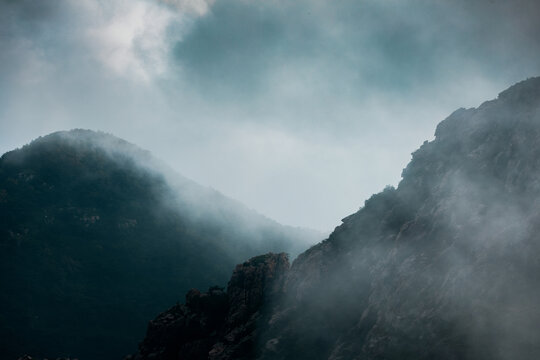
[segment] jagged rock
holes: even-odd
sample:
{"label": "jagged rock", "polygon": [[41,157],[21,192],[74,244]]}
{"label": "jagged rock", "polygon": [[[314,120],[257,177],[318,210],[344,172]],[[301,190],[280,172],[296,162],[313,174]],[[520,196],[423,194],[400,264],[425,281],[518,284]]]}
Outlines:
{"label": "jagged rock", "polygon": [[229,306],[227,294],[220,288],[212,287],[205,294],[193,288],[186,296],[186,305],[177,305],[150,322],[146,337],[140,348],[140,353],[150,358],[172,359],[180,353],[185,354],[184,358],[195,359],[205,359],[208,353],[208,349],[217,339],[218,331],[222,326]]}
{"label": "jagged rock", "polygon": [[267,318],[273,305],[272,299],[277,298],[283,288],[284,275],[289,266],[287,254],[269,254],[253,258],[237,266],[229,282],[226,294],[221,288],[213,287],[203,293],[193,288],[186,294],[186,304],[178,304],[160,315],[149,324],[146,337],[140,345],[138,354],[125,358],[140,360],[152,359],[161,360],[192,359],[209,359],[216,360],[253,358],[258,334],[256,330],[259,322]]}

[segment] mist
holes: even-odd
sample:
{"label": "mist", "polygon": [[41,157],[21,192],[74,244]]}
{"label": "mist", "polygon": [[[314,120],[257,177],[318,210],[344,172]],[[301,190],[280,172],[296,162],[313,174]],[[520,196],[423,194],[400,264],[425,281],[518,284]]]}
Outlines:
{"label": "mist", "polygon": [[0,295],[1,321],[0,354],[6,358],[18,358],[26,353],[46,359],[50,356],[75,356],[88,359],[118,359],[135,349],[149,322],[156,314],[181,299],[188,290],[195,287],[220,286],[226,284],[230,269],[243,260],[261,253],[287,251],[292,259],[324,236],[316,232],[282,225],[211,189],[200,185],[176,173],[149,153],[126,141],[105,133],[78,129],[67,132],[54,132],[0,157]]}
{"label": "mist", "polygon": [[328,239],[301,254],[287,273],[280,305],[272,307],[269,325],[263,327],[264,335],[259,338],[257,358],[262,359],[455,359],[534,359],[540,355],[537,300],[540,295],[540,285],[536,276],[538,244],[538,178],[540,169],[537,163],[540,114],[540,78],[534,78],[515,86],[477,108],[458,110],[438,125],[434,141],[426,142],[414,153],[398,187],[389,187],[368,199],[358,212],[347,217]]}
{"label": "mist", "polygon": [[[538,0],[346,0],[335,2],[324,0],[0,0],[0,153],[0,310],[0,352],[14,358],[27,353],[37,357],[66,356],[106,359],[133,353],[131,359],[190,358],[282,360],[289,359],[417,359],[519,360],[540,358],[539,261],[540,167],[540,11]],[[145,327],[153,317],[141,346]],[[185,305],[178,304],[187,292]]]}
{"label": "mist", "polygon": [[[221,241],[207,244],[212,247],[220,247],[232,262],[267,251],[285,251],[293,259],[300,253],[321,240],[329,234],[309,229],[281,225],[275,221],[260,214],[234,199],[229,198],[212,188],[202,186],[178,173],[161,160],[155,157],[148,151],[110,134],[80,129],[76,129],[68,132],[59,132],[52,135],[58,137],[60,144],[67,144],[75,154],[88,152],[105,157],[100,161],[110,162],[138,177],[154,180],[157,184],[150,189],[157,202],[145,210],[157,218],[181,217],[183,223],[192,223],[191,226],[199,227]],[[99,178],[99,175],[89,173],[89,178]],[[37,140],[55,142],[46,137]],[[18,161],[25,162],[24,156]],[[245,253],[243,257],[238,254]],[[80,157],[86,155],[74,155]]]}
{"label": "mist", "polygon": [[[413,154],[397,187],[390,186],[370,197],[358,211],[344,218],[327,239],[301,253],[289,267],[282,254],[268,254],[256,257],[237,265],[226,290],[209,288],[208,292],[188,293],[185,303],[162,313],[155,321],[134,358],[140,360],[157,358],[169,359],[186,358],[283,360],[288,359],[400,359],[493,359],[500,360],[535,359],[540,356],[540,338],[538,300],[540,295],[538,246],[540,126],[540,77],[534,77],[518,83],[474,108],[456,110],[436,126],[433,140],[424,142]],[[192,336],[186,319],[206,323],[216,321],[214,325]],[[196,304],[203,299],[210,303],[219,303],[230,310],[212,313],[212,307],[204,308]],[[168,338],[158,335],[164,333],[189,334]]]}
{"label": "mist", "polygon": [[53,131],[78,128],[107,131],[151,151],[177,172],[205,186],[209,186],[282,223],[328,231],[385,185],[396,185],[416,145],[432,138],[433,127],[455,108],[474,106],[514,82],[539,73],[539,11],[537,1],[523,0],[510,4],[502,1],[345,1],[338,4],[322,1],[186,1],[116,0],[111,2],[59,0],[39,2],[1,0],[0,7],[0,151],[5,152]]}

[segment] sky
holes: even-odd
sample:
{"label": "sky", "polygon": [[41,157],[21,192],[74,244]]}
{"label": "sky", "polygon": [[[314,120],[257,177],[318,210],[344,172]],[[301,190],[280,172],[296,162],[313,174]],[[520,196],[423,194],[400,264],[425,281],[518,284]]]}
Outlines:
{"label": "sky", "polygon": [[518,81],[540,74],[540,1],[534,0],[263,0],[0,0],[0,153],[4,153],[54,131],[82,128],[109,132],[150,151],[181,174],[201,184],[213,188],[282,223],[326,231],[332,230],[344,217],[358,210],[369,196],[382,190],[387,185],[397,185],[412,152],[426,140],[432,140],[436,124],[460,107],[476,107]]}

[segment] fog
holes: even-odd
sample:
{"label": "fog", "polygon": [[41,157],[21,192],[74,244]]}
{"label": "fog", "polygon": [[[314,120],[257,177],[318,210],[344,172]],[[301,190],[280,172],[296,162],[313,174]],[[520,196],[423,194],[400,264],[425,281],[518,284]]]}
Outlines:
{"label": "fog", "polygon": [[282,304],[274,308],[271,319],[259,344],[263,359],[458,359],[537,359],[540,355],[540,338],[538,302],[540,287],[538,276],[538,204],[540,163],[538,146],[540,115],[540,78],[535,78],[474,109],[457,111],[438,126],[435,139],[422,145],[414,154],[397,188],[390,187],[368,199],[361,210],[345,219],[328,240],[308,250],[295,261],[287,277]]}
{"label": "fog", "polygon": [[316,232],[281,225],[210,188],[201,186],[181,176],[147,152],[130,143],[105,133],[79,129],[66,132],[58,132],[39,138],[18,150],[6,153],[0,159],[0,240],[4,251],[0,252],[1,278],[0,304],[2,321],[0,331],[6,335],[0,340],[0,352],[4,358],[17,358],[26,352],[41,358],[74,354],[81,358],[94,359],[109,359],[120,358],[136,349],[138,341],[143,338],[148,321],[182,298],[189,289],[226,284],[231,271],[235,265],[261,253],[285,251],[293,258],[325,236]]}
{"label": "fog", "polygon": [[[60,132],[53,135],[51,139],[46,137],[41,140],[53,143],[64,144],[69,144],[73,153],[99,154],[105,157],[106,161],[116,165],[136,178],[153,179],[154,183],[148,191],[154,195],[157,201],[154,206],[145,209],[157,219],[179,216],[180,221],[195,227],[202,233],[212,234],[213,242],[209,246],[221,248],[234,263],[258,254],[270,251],[285,251],[293,258],[324,238],[329,234],[309,229],[282,225],[209,187],[202,186],[183,176],[146,150],[140,148],[135,145],[106,133],[77,129],[68,132]],[[90,172],[87,176],[99,178],[99,176]]]}
{"label": "fog", "polygon": [[20,1],[0,0],[0,149],[2,153],[22,145],[39,136],[58,130],[85,128],[109,132],[149,150],[177,172],[205,186],[209,186],[282,223],[328,231],[388,183],[396,186],[413,150],[426,139],[431,139],[435,125],[456,108],[474,106],[515,82],[540,73],[539,8],[536,0],[502,1],[468,1],[374,0],[331,2],[327,1],[163,0],[76,0]]}

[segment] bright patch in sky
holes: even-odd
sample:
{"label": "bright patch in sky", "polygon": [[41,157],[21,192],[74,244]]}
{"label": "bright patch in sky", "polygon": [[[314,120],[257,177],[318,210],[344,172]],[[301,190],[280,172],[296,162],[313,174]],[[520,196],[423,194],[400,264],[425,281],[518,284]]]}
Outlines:
{"label": "bright patch in sky", "polygon": [[540,3],[536,0],[451,0],[429,1],[403,0],[253,0],[58,0],[52,1],[0,0],[0,149],[2,153],[53,131],[81,128],[106,131],[147,149],[185,176],[213,188],[282,223],[330,231],[344,217],[357,210],[370,195],[399,182],[401,171],[410,159],[410,153],[433,135],[436,125],[457,108],[476,106],[519,80],[540,75]]}
{"label": "bright patch in sky", "polygon": [[[99,8],[96,15],[101,15],[97,20],[96,26],[88,30],[88,34],[98,58],[111,70],[116,74],[129,77],[134,77],[141,80],[150,81],[153,77],[162,75],[167,71],[168,57],[171,39],[167,38],[167,30],[172,21],[181,21],[182,14],[155,3],[146,1],[134,0],[136,1],[118,1],[113,4],[114,8],[107,11]],[[202,11],[203,7],[199,5],[196,11]]]}

